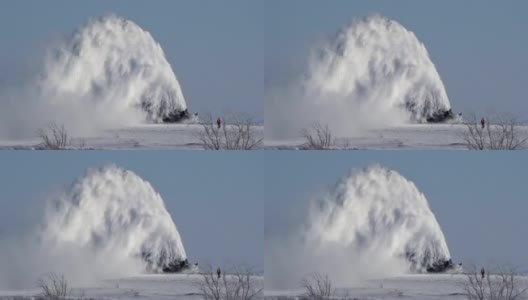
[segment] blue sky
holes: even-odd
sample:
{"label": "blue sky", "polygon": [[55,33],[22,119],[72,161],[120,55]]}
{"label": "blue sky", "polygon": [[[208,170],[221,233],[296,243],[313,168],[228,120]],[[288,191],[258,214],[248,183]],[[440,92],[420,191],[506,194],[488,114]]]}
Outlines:
{"label": "blue sky", "polygon": [[255,266],[259,270],[263,270],[263,196],[263,152],[228,152],[152,151],[145,152],[123,151],[40,152],[12,151],[2,151],[0,158],[0,223],[0,234],[10,235],[19,234],[31,229],[42,217],[44,203],[48,197],[62,188],[69,185],[87,169],[113,162],[122,167],[133,171],[144,179],[150,182],[156,191],[160,193],[181,234],[186,251],[190,261],[215,265],[221,265],[228,262],[244,262]]}
{"label": "blue sky", "polygon": [[467,264],[485,265],[499,263],[511,263],[528,271],[528,257],[526,256],[528,228],[526,192],[526,180],[528,157],[525,153],[513,152],[405,151],[335,151],[279,152],[266,152],[265,179],[265,232],[265,236],[282,235],[290,230],[303,219],[303,211],[314,194],[334,185],[340,178],[348,174],[350,170],[376,163],[397,171],[408,179],[414,182],[419,190],[424,193],[446,237],[453,260]]}
{"label": "blue sky", "polygon": [[159,42],[179,80],[191,111],[219,113],[228,112],[242,112],[253,115],[258,119],[263,119],[263,76],[262,5],[261,1],[232,0],[228,5],[224,2],[203,0],[159,1],[154,2],[133,0],[103,1],[99,0],[75,2],[67,1],[1,1],[0,6],[0,82],[16,83],[21,81],[28,72],[34,72],[36,63],[50,41],[68,35],[92,17],[113,13],[132,20],[152,34],[155,40]]}
{"label": "blue sky", "polygon": [[306,0],[270,0],[265,2],[265,66],[267,83],[286,80],[301,69],[306,55],[313,45],[332,36],[341,28],[349,24],[353,19],[377,13],[397,21],[416,34],[425,45],[445,85],[453,108],[458,112],[483,112],[490,111],[520,114],[522,117],[528,113],[528,102],[526,96],[528,61],[528,35],[526,35],[528,1],[482,1],[478,0],[458,1],[453,0],[441,1],[394,1],[388,0],[350,1],[342,0],[328,1]]}

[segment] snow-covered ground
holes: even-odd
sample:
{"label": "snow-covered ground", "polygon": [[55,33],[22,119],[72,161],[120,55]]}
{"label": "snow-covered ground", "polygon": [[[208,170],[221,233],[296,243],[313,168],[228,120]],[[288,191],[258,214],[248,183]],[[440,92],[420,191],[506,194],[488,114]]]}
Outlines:
{"label": "snow-covered ground", "polygon": [[[465,281],[465,276],[460,274],[420,274],[418,275],[408,275],[391,278],[374,280],[369,281],[359,286],[346,288],[337,288],[336,293],[336,299],[367,299],[371,300],[382,299],[386,300],[395,299],[437,300],[447,300],[468,299],[463,295],[461,285]],[[303,289],[282,291],[265,290],[265,299],[273,300],[277,299],[299,299],[304,293]],[[519,278],[523,283],[528,284],[528,277],[524,276]]]}
{"label": "snow-covered ground", "polygon": [[[351,137],[338,137],[336,144],[336,149],[381,150],[459,150],[466,149],[461,138],[461,133],[466,130],[465,125],[459,124],[415,124],[381,129],[372,130],[364,132],[361,136]],[[299,138],[284,140],[265,139],[265,149],[289,150],[302,149],[305,141],[300,135]],[[519,135],[528,136],[528,126],[519,126]]]}
{"label": "snow-covered ground", "polygon": [[[193,124],[147,124],[138,126],[109,130],[90,136],[74,136],[71,148],[76,149],[111,150],[199,150],[203,149],[196,135],[202,129],[201,125]],[[0,140],[0,149],[38,149],[42,141],[37,136],[36,138],[21,140]],[[258,126],[254,128],[258,138],[262,138],[264,134],[264,130],[263,126]]]}
{"label": "snow-covered ground", "polygon": [[[96,300],[101,299],[147,299],[151,300],[180,299],[201,299],[197,287],[197,283],[202,279],[201,275],[193,274],[151,274],[103,281],[98,284],[84,287],[73,287],[71,295],[71,298]],[[36,289],[20,290],[0,291],[0,300],[29,300],[41,294],[41,290]],[[255,281],[261,287],[263,283],[263,276],[255,277]]]}

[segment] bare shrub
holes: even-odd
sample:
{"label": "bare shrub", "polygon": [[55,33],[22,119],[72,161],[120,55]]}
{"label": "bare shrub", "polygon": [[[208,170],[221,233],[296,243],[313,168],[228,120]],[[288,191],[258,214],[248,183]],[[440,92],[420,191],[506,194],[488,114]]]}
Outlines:
{"label": "bare shrub", "polygon": [[202,130],[197,133],[197,137],[200,141],[205,150],[222,150],[222,133],[220,129],[215,122],[210,114],[200,119],[200,123]]}
{"label": "bare shrub", "polygon": [[37,130],[37,135],[42,139],[43,143],[43,147],[46,149],[56,150],[65,149],[70,146],[72,142],[71,138],[68,133],[64,126],[65,125],[58,125],[52,122],[45,127]]}
{"label": "bare shrub", "polygon": [[522,136],[519,130],[521,124],[513,117],[505,115],[493,115],[486,118],[484,127],[475,115],[470,115],[464,122],[466,129],[462,134],[462,138],[466,146],[470,150],[519,150],[528,148],[526,144],[528,137]]}
{"label": "bare shrub", "polygon": [[332,284],[327,274],[323,275],[319,273],[314,273],[304,277],[301,281],[301,285],[306,291],[306,296],[311,299],[328,299],[335,294],[335,289]]}
{"label": "bare shrub", "polygon": [[473,267],[470,272],[465,273],[466,279],[462,284],[462,288],[467,299],[472,300],[520,300],[527,299],[527,295],[528,287],[523,286],[519,280],[518,275],[514,268],[508,267],[499,267],[494,274],[487,273],[484,277]]}
{"label": "bare shrub", "polygon": [[197,137],[205,150],[252,150],[259,149],[262,145],[263,138],[258,138],[257,133],[255,129],[256,123],[252,118],[241,115],[228,116],[223,118],[220,128],[212,116],[209,114],[199,120],[202,130],[197,133]]}
{"label": "bare shrub", "polygon": [[43,290],[44,296],[47,299],[65,299],[69,295],[71,291],[67,282],[63,275],[58,275],[54,273],[50,273],[50,274],[40,277],[37,282],[38,286]]}
{"label": "bare shrub", "polygon": [[305,138],[306,142],[306,147],[309,149],[320,150],[329,149],[335,146],[336,140],[328,126],[329,125],[322,125],[316,122],[309,127],[301,130],[301,135]]}
{"label": "bare shrub", "polygon": [[197,286],[203,299],[208,300],[247,300],[256,299],[262,296],[262,292],[263,288],[259,286],[254,277],[255,275],[253,268],[245,265],[233,265],[228,271],[224,270],[224,273],[219,278],[210,266],[206,268],[206,271],[200,273],[202,279],[197,284]]}

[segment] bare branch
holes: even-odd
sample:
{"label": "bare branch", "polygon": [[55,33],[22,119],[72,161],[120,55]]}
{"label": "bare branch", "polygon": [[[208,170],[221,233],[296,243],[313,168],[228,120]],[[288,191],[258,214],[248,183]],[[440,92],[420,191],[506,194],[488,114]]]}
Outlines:
{"label": "bare branch", "polygon": [[244,265],[233,265],[229,271],[224,271],[223,275],[218,276],[209,265],[204,272],[200,273],[203,279],[197,283],[197,287],[203,299],[210,300],[222,300],[226,299],[233,300],[249,300],[256,299],[262,296],[263,287],[258,287],[258,283],[254,279],[254,273],[251,267]]}
{"label": "bare branch", "polygon": [[43,147],[46,149],[56,150],[65,149],[70,146],[72,142],[71,138],[68,133],[64,126],[65,125],[58,125],[52,122],[45,127],[37,130],[37,135],[42,139],[43,143]]}
{"label": "bare branch", "polygon": [[527,148],[528,137],[521,136],[519,132],[520,124],[515,118],[504,115],[493,115],[482,119],[482,121],[478,120],[474,114],[466,118],[464,124],[466,126],[466,130],[460,136],[469,150],[519,150]]}
{"label": "bare branch", "polygon": [[327,274],[323,275],[319,273],[314,273],[305,277],[301,281],[301,285],[306,291],[306,296],[311,299],[328,299],[335,295],[335,289],[332,284]]}
{"label": "bare branch", "polygon": [[462,284],[462,289],[466,297],[470,300],[522,300],[528,298],[528,287],[522,286],[522,282],[518,281],[518,276],[515,268],[501,266],[497,268],[497,272],[493,274],[476,272],[476,268],[472,267],[469,272],[465,272],[466,280]]}
{"label": "bare branch", "polygon": [[308,149],[319,150],[329,149],[335,146],[336,142],[335,138],[327,125],[322,125],[316,122],[312,124],[309,128],[306,128],[300,131],[302,135],[306,140],[306,146]]}
{"label": "bare branch", "polygon": [[65,299],[69,295],[71,291],[65,278],[63,275],[58,275],[54,273],[49,274],[44,276],[40,278],[37,282],[38,285],[43,291],[45,298],[50,299]]}
{"label": "bare branch", "polygon": [[197,133],[197,137],[205,150],[252,150],[259,149],[262,145],[263,138],[257,138],[255,129],[256,123],[251,118],[240,115],[231,116],[222,118],[223,122],[217,123],[210,114],[209,114],[201,119],[200,124],[202,126],[202,130]]}

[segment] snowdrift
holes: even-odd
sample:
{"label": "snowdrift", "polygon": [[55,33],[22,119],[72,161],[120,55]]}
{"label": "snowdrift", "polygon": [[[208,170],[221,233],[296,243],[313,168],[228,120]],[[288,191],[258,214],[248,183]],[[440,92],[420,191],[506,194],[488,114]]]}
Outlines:
{"label": "snowdrift", "polygon": [[132,114],[138,123],[146,121],[148,122],[177,121],[181,118],[188,116],[186,104],[180,85],[161,47],[150,34],[133,22],[114,15],[110,15],[92,19],[51,51],[46,60],[39,87],[45,98],[51,104],[60,106],[64,102],[88,103],[106,109],[105,113]]}
{"label": "snowdrift", "polygon": [[48,207],[44,224],[40,235],[42,247],[58,253],[65,251],[71,246],[90,253],[90,257],[109,265],[118,262],[125,264],[142,266],[143,270],[152,272],[175,271],[187,265],[186,255],[180,235],[170,215],[165,208],[163,200],[150,184],[131,171],[125,170],[114,165],[110,165],[97,169],[90,170],[75,182]]}

